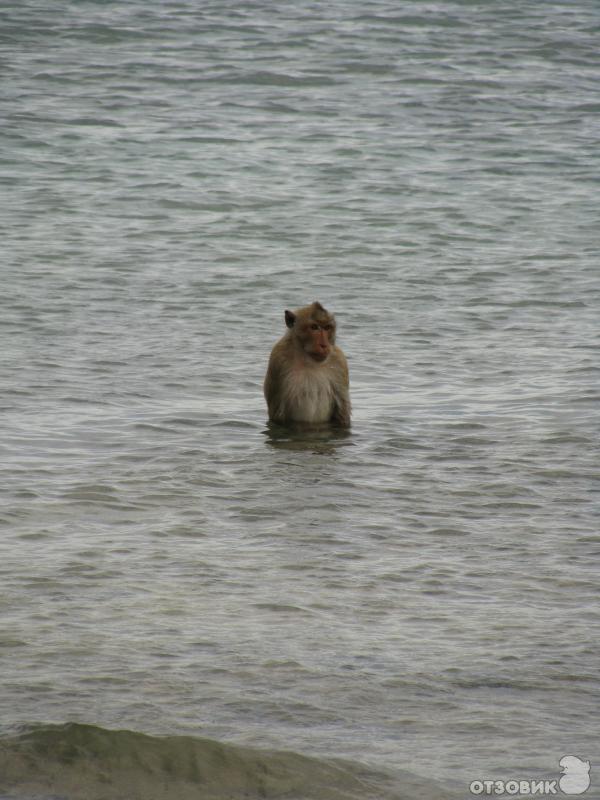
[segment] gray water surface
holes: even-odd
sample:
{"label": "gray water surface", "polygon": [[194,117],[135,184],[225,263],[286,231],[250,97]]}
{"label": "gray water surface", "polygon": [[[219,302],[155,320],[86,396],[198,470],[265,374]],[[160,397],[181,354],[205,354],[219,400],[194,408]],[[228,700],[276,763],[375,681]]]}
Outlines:
{"label": "gray water surface", "polygon": [[[183,734],[325,758],[333,756],[391,771],[407,772],[466,794],[473,779],[558,778],[560,757],[574,753],[599,766],[599,369],[600,11],[596,2],[371,2],[288,3],[94,2],[40,5],[26,0],[0,8],[2,229],[0,344],[0,523],[0,706],[7,735],[20,725],[74,722],[168,736]],[[284,331],[283,311],[317,299],[337,314],[339,342],[349,358],[354,416],[350,435],[269,431],[261,384],[270,348]]]}

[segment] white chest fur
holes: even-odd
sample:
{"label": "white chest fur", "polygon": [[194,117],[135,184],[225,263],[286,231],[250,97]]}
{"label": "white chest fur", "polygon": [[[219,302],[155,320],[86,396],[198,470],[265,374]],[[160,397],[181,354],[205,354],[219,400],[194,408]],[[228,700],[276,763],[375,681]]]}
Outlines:
{"label": "white chest fur", "polygon": [[288,410],[291,419],[296,422],[317,423],[327,422],[331,419],[334,403],[333,389],[328,370],[322,369],[320,365],[316,364],[308,368],[292,370],[289,375],[286,395]]}

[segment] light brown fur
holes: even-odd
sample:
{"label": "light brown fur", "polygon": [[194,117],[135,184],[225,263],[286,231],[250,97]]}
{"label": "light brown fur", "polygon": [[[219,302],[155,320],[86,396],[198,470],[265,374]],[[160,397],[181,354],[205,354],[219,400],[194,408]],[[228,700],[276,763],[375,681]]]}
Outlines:
{"label": "light brown fur", "polygon": [[297,423],[314,424],[331,423],[345,427],[350,425],[351,406],[349,395],[349,378],[347,362],[342,350],[335,344],[336,323],[334,317],[319,302],[315,302],[292,313],[286,310],[285,317],[288,330],[272,350],[264,383],[264,392],[268,407],[270,421],[282,424]]}

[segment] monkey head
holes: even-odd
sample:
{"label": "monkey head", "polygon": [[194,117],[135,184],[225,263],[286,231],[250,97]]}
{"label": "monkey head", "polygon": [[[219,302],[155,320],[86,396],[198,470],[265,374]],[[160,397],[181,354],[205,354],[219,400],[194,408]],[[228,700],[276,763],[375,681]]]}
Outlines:
{"label": "monkey head", "polygon": [[335,343],[335,333],[336,325],[334,316],[327,311],[319,302],[315,301],[310,305],[299,309],[293,312],[288,310],[285,311],[285,322],[291,336],[299,348],[312,359],[317,362],[323,362],[328,358]]}

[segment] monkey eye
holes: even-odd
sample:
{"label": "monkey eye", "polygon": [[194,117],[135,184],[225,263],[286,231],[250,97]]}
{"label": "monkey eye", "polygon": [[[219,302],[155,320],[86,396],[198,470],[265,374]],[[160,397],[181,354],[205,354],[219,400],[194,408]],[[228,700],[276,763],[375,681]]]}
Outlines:
{"label": "monkey eye", "polygon": [[315,323],[312,323],[311,326],[311,330],[317,330],[319,329],[319,325]]}

